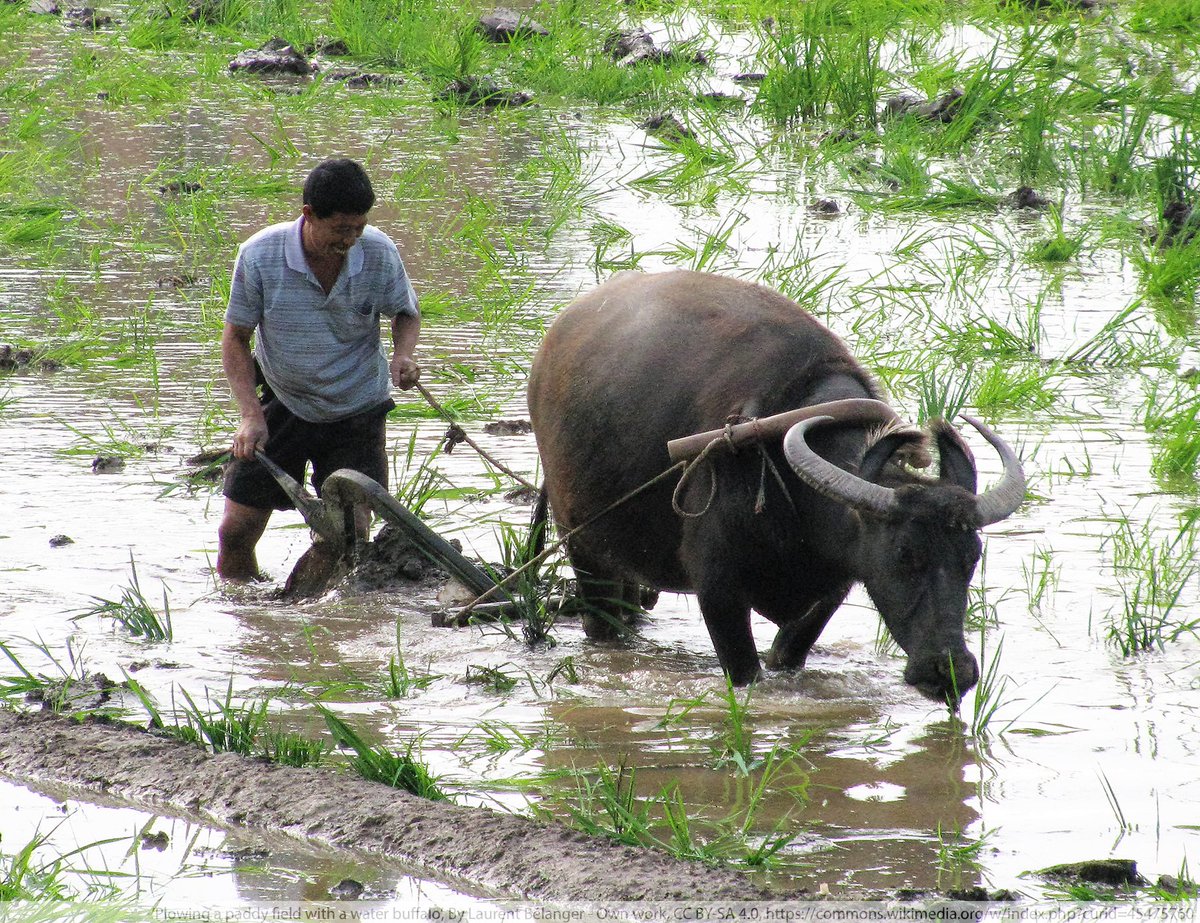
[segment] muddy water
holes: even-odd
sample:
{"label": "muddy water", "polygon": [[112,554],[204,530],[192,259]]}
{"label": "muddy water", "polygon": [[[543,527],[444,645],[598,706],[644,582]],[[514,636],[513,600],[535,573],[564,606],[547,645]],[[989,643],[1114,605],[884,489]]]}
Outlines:
{"label": "muddy water", "polygon": [[[867,215],[846,201],[835,219],[812,217],[804,205],[846,185],[835,164],[799,163],[785,152],[759,158],[743,191],[719,192],[712,208],[689,204],[704,188],[658,190],[631,181],[677,165],[677,158],[623,119],[597,112],[466,115],[451,130],[419,104],[385,117],[343,93],[334,107],[278,107],[280,124],[302,155],[275,164],[242,128],[277,133],[269,103],[252,94],[169,118],[95,106],[79,115],[86,153],[79,254],[100,248],[98,271],[71,257],[63,269],[13,262],[0,275],[4,337],[44,340],[54,328],[53,291],[80,298],[101,318],[105,342],[116,343],[129,319],[149,307],[154,358],[114,363],[115,346],[87,365],[52,374],[25,372],[2,379],[0,518],[0,637],[35,673],[132,674],[166,707],[185,689],[196,699],[269,694],[293,726],[320,732],[306,694],[316,694],[379,739],[401,748],[417,734],[421,753],[461,802],[525,812],[534,800],[565,818],[574,780],[545,781],[537,794],[513,783],[602,764],[635,766],[642,795],[675,783],[698,819],[720,819],[747,802],[745,783],[716,763],[729,730],[718,669],[693,599],[665,596],[633,642],[617,648],[587,644],[575,624],[558,626],[555,646],[533,650],[497,629],[432,629],[433,593],[343,595],[283,606],[265,589],[225,594],[211,577],[219,496],[181,486],[185,457],[226,440],[230,422],[215,350],[221,295],[234,245],[261,224],[293,213],[289,194],[252,199],[227,178],[243,163],[295,186],[313,160],[335,149],[369,159],[386,195],[374,220],[399,241],[419,289],[468,306],[498,286],[458,215],[474,199],[494,208],[482,236],[496,246],[507,282],[534,290],[521,316],[545,317],[612,268],[594,263],[601,222],[623,227],[647,270],[688,262],[671,254],[733,227],[716,269],[770,278],[783,253],[811,258],[814,277],[840,266],[839,283],[817,312],[885,373],[906,345],[936,350],[934,319],[959,328],[986,317],[1011,327],[1042,298],[1040,357],[1064,357],[1138,297],[1135,273],[1113,250],[1096,249],[1066,271],[1048,273],[1019,256],[1043,231],[1037,222],[1003,213],[972,215],[971,225],[931,217]],[[975,738],[899,681],[904,664],[876,644],[877,617],[861,593],[846,603],[800,677],[770,677],[754,691],[748,719],[759,755],[775,744],[800,748],[805,759],[754,822],[755,835],[796,831],[771,886],[861,890],[982,885],[1042,895],[1044,886],[1026,873],[1053,863],[1112,855],[1137,859],[1144,874],[1176,873],[1194,851],[1200,816],[1197,642],[1193,635],[1129,659],[1104,642],[1107,619],[1122,606],[1110,537],[1118,518],[1165,536],[1193,500],[1187,489],[1167,490],[1149,473],[1153,454],[1139,411],[1147,388],[1174,383],[1170,362],[1057,374],[1051,408],[1000,413],[996,427],[1023,451],[1035,499],[990,532],[974,598],[994,619],[983,656],[1005,681],[987,736]],[[536,323],[464,324],[431,310],[421,350],[433,391],[444,397],[478,393],[491,418],[523,415],[523,372],[538,338]],[[495,518],[521,523],[528,510],[502,501],[466,447],[433,462],[449,483],[481,494],[432,501],[424,515],[481,559],[496,560]],[[116,598],[131,580],[131,560],[148,599],[168,598],[175,631],[171,643],[140,643],[94,617],[72,620],[95,597]],[[212,219],[179,235],[156,187],[163,162],[199,169],[212,186]],[[575,157],[587,182],[588,205],[553,227],[536,157]],[[282,881],[318,882],[306,897],[343,873],[319,855],[270,853],[264,889],[295,895]],[[260,547],[263,568],[280,582],[309,543],[296,515],[279,515]],[[59,806],[7,783],[1,790],[6,851]],[[63,828],[80,844],[143,825],[143,817],[72,805]],[[433,679],[401,700],[383,701],[379,685],[398,638],[406,666]],[[513,469],[536,476],[532,438],[476,436]],[[259,898],[233,862],[205,866],[231,903]],[[117,473],[94,474],[90,464],[115,439],[145,447]],[[954,286],[947,268],[974,238],[991,258]],[[1128,338],[1160,343],[1168,360],[1179,350],[1146,308]],[[231,853],[220,834],[171,822],[170,839]],[[413,474],[406,452],[413,423],[393,422],[394,483]],[[185,890],[194,867],[181,851],[152,873]],[[433,455],[444,425],[417,424],[416,460]],[[502,692],[465,679],[491,666],[517,681]],[[158,286],[159,277],[198,270],[201,282],[178,290]],[[487,727],[523,741],[501,754],[487,748]],[[1180,598],[1185,619],[1200,605],[1193,577]],[[984,481],[997,474],[995,458],[975,440]],[[1083,218],[1105,214],[1106,203],[1067,201]],[[898,379],[897,405],[914,416],[916,395]],[[130,215],[137,234],[113,240],[109,225]],[[437,181],[417,189],[417,164],[432,164]],[[751,160],[750,143],[727,141],[734,159]],[[1043,596],[1033,589],[1042,570],[1054,577]],[[755,623],[760,649],[769,645],[770,625]]]}
{"label": "muddy water", "polygon": [[36,862],[52,863],[58,856],[71,856],[60,882],[68,894],[118,901],[136,894],[141,902],[175,910],[199,907],[235,907],[248,904],[335,903],[350,894],[393,907],[470,907],[482,899],[402,872],[397,866],[359,854],[336,857],[329,850],[306,846],[293,839],[262,832],[219,829],[176,817],[133,810],[116,801],[80,800],[73,790],[46,785],[43,793],[5,782],[0,810],[6,842],[17,849],[36,839],[40,844],[33,854]]}

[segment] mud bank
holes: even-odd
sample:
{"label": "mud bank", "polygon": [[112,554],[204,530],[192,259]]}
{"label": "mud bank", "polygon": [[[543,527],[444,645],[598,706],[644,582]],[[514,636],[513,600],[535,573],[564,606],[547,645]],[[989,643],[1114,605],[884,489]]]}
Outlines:
{"label": "mud bank", "polygon": [[101,721],[76,722],[43,713],[17,713],[0,709],[0,773],[27,782],[49,781],[125,800],[131,805],[182,814],[224,826],[263,829],[286,834],[317,844],[375,852],[409,865],[427,876],[484,895],[567,901],[606,900],[757,900],[771,895],[734,871],[679,861],[665,855],[589,837],[563,827],[482,809],[432,802],[336,771],[291,768],[232,754],[207,755],[200,749],[125,726]]}

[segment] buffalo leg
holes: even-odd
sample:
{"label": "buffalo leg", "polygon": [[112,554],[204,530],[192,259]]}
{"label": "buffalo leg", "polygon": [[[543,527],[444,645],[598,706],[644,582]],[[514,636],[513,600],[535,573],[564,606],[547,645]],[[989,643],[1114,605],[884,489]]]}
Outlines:
{"label": "buffalo leg", "polygon": [[749,606],[723,590],[701,590],[698,594],[698,599],[707,628],[721,666],[735,686],[744,686],[757,679],[760,672],[760,664],[751,629]]}
{"label": "buffalo leg", "polygon": [[603,568],[596,567],[584,554],[575,549],[571,549],[570,557],[576,574],[577,594],[579,598],[582,624],[586,635],[592,641],[612,641],[628,633],[628,629],[640,607],[638,603],[640,592],[637,584],[626,582],[605,573]]}
{"label": "buffalo leg", "polygon": [[841,604],[850,587],[844,586],[822,597],[812,604],[804,614],[790,619],[777,619],[767,616],[781,625],[766,657],[766,667],[775,670],[795,670],[803,667],[809,652],[832,616]]}

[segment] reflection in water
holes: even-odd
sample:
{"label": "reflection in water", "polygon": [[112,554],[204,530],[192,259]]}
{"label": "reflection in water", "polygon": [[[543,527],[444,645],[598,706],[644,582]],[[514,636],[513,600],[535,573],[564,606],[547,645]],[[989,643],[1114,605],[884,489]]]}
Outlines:
{"label": "reflection in water", "polygon": [[97,900],[112,891],[137,892],[141,906],[196,910],[202,908],[234,908],[249,902],[276,904],[309,901],[331,903],[354,889],[337,889],[346,879],[364,886],[360,897],[399,907],[442,906],[469,906],[479,903],[474,896],[412,876],[410,870],[372,856],[310,847],[286,837],[244,830],[230,832],[187,820],[107,804],[82,800],[67,792],[42,793],[0,780],[0,830],[4,831],[3,852],[12,856],[36,838],[41,840],[32,853],[32,867],[53,869],[57,858],[70,856],[53,874],[68,896]]}
{"label": "reflection in water", "polygon": [[[552,706],[549,711],[571,739],[585,745],[559,744],[544,754],[545,769],[592,771],[599,765],[634,768],[638,796],[652,799],[665,788],[677,788],[688,808],[700,818],[716,821],[743,812],[754,802],[753,830],[761,837],[782,829],[799,834],[784,854],[788,869],[769,877],[779,887],[810,887],[817,882],[861,888],[900,888],[971,887],[979,882],[974,868],[948,868],[941,853],[942,841],[952,842],[979,819],[975,757],[958,725],[932,725],[924,735],[906,743],[899,755],[872,754],[869,746],[850,747],[821,733],[821,723],[799,709],[786,716],[766,702],[751,712],[753,724],[763,727],[754,751],[761,756],[773,745],[796,748],[798,755],[760,802],[754,795],[761,770],[746,777],[727,764],[716,770],[729,733],[727,718],[707,705],[690,710],[686,726],[647,721],[647,716],[666,717],[666,708],[643,707],[636,714],[626,708],[579,703]],[[579,788],[569,777],[558,784],[557,794],[568,803]],[[662,823],[657,835],[671,839]]]}

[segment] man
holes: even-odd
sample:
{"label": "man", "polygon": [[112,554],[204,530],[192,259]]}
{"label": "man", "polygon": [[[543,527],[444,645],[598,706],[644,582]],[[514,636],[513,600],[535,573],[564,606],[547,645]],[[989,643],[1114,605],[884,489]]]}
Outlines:
{"label": "man", "polygon": [[[340,467],[357,470],[387,486],[388,462],[385,445],[385,415],[395,406],[390,397],[390,383],[405,390],[416,385],[421,371],[412,356],[421,326],[417,300],[396,247],[386,235],[366,222],[375,198],[368,176],[358,162],[334,158],[318,165],[305,180],[300,218],[259,231],[238,248],[221,345],[223,366],[242,419],[231,446],[234,458],[225,476],[225,509],[219,531],[218,575],[232,581],[245,582],[259,577],[255,548],[274,509],[291,509],[292,503],[253,454],[259,449],[301,482],[306,463],[312,461],[315,485]],[[389,367],[380,336],[380,317],[390,318],[393,355]],[[360,532],[369,528],[369,510],[357,511]]]}

